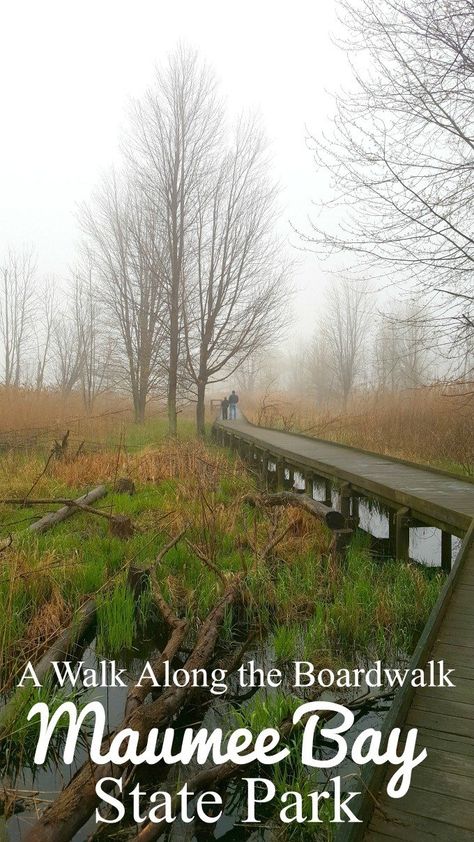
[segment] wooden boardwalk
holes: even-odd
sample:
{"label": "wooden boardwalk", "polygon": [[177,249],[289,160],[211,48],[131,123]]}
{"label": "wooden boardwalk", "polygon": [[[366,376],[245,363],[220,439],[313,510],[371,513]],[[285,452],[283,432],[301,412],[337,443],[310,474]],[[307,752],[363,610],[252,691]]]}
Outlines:
{"label": "wooden boardwalk", "polygon": [[368,777],[365,782],[377,800],[374,811],[366,798],[364,805],[369,826],[364,837],[358,829],[339,837],[350,842],[363,838],[369,842],[387,842],[394,839],[416,842],[426,840],[452,840],[456,842],[474,841],[474,527],[471,527],[438,603],[434,608],[413,658],[411,668],[425,665],[428,660],[443,660],[446,669],[455,669],[451,676],[455,688],[427,688],[399,691],[385,724],[386,733],[394,727],[416,727],[418,731],[418,746],[426,748],[428,756],[414,771],[409,792],[401,799],[388,798],[384,782],[372,769],[372,781]]}
{"label": "wooden boardwalk", "polygon": [[347,483],[351,493],[371,494],[385,502],[406,507],[410,516],[465,536],[463,543],[410,662],[410,669],[424,668],[430,660],[443,661],[445,669],[455,669],[451,676],[456,688],[430,687],[414,690],[409,683],[399,690],[383,724],[384,742],[393,728],[418,728],[418,748],[426,747],[428,756],[414,771],[409,791],[403,799],[388,798],[385,785],[387,770],[379,766],[365,766],[361,772],[361,797],[350,805],[363,824],[338,825],[336,842],[389,842],[396,839],[411,842],[438,840],[445,842],[474,842],[474,484],[450,475],[335,444],[277,431],[257,428],[240,419],[235,422],[216,422],[216,432],[228,443],[250,448],[251,459],[255,459],[254,447],[266,470],[267,460],[273,458],[308,475],[308,471]]}
{"label": "wooden boardwalk", "polygon": [[216,422],[216,428],[229,439],[246,442],[271,456],[285,460],[286,464],[304,472],[310,469],[317,475],[346,483],[350,486],[353,492],[377,498],[391,506],[408,507],[415,517],[428,524],[447,529],[461,537],[465,534],[474,515],[474,483],[444,472],[430,469],[389,457],[366,452],[350,447],[304,436],[254,426],[241,419],[234,422]]}

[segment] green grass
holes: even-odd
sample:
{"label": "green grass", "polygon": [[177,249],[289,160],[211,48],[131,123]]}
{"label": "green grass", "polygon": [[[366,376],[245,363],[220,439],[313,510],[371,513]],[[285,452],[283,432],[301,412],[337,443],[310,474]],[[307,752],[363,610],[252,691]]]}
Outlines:
{"label": "green grass", "polygon": [[131,648],[137,631],[135,603],[135,595],[127,584],[124,578],[116,580],[113,587],[106,592],[99,595],[97,601],[97,630],[96,649],[99,656],[114,657],[120,654],[122,650]]}
{"label": "green grass", "polygon": [[277,577],[277,604],[287,606],[288,618],[274,629],[273,642],[276,659],[284,661],[298,658],[335,666],[342,661],[355,667],[360,656],[384,659],[397,664],[400,657],[412,652],[440,590],[444,578],[439,572],[389,560],[379,563],[374,562],[369,553],[365,536],[357,535],[349,549],[346,568],[335,577],[328,572],[324,575],[324,559],[320,560],[312,587],[307,575],[307,559],[303,559],[296,579],[304,583],[307,603],[314,599],[312,609],[303,620],[292,623],[288,606],[295,605],[292,581],[286,572]]}
{"label": "green grass", "polygon": [[[123,436],[123,443],[126,448],[139,449],[155,445],[168,437],[168,422],[165,417],[151,416],[143,424],[129,423],[124,427]],[[192,440],[196,434],[196,428],[194,419],[188,418],[180,418],[178,424],[178,439],[185,441]],[[105,441],[106,446],[113,449],[120,443],[121,438],[116,432],[108,435]]]}

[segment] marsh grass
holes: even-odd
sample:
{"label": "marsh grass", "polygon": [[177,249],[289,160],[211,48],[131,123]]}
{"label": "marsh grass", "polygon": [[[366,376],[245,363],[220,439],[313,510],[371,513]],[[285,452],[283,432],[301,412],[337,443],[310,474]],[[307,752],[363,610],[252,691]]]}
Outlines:
{"label": "marsh grass", "polygon": [[[171,441],[164,439],[138,453],[123,453],[118,463],[116,452],[86,453],[74,460],[52,463],[34,491],[40,496],[74,496],[105,480],[112,492],[99,504],[106,511],[129,515],[137,528],[133,537],[125,542],[109,534],[106,520],[81,513],[41,536],[19,532],[12,548],[0,556],[0,639],[4,656],[0,685],[11,688],[25,658],[43,652],[59,627],[65,627],[87,595],[99,595],[98,650],[105,656],[117,655],[123,647],[130,647],[150,618],[151,598],[148,591],[141,596],[138,609],[124,581],[128,567],[148,566],[169,537],[184,527],[191,546],[182,541],[163,558],[157,576],[164,596],[178,615],[189,619],[191,636],[221,593],[221,581],[193,550],[193,545],[226,575],[245,570],[242,605],[227,614],[222,631],[222,642],[226,645],[242,625],[272,633],[275,656],[282,661],[290,659],[292,650],[320,663],[363,650],[389,656],[389,651],[410,650],[436,597],[441,579],[434,573],[396,562],[375,563],[359,537],[352,545],[345,570],[330,560],[328,553],[330,537],[322,525],[298,512],[299,534],[289,532],[266,563],[260,557],[271,536],[295,519],[292,508],[268,513],[241,503],[241,497],[255,489],[255,481],[240,460],[213,446],[194,440]],[[19,496],[30,488],[42,461],[13,453],[0,471],[0,494],[12,494],[8,484],[16,466],[13,492]],[[36,508],[0,507],[0,526],[5,537],[11,529],[12,520],[43,514]],[[128,475],[136,484],[136,495],[115,494],[112,488],[117,475]]]}
{"label": "marsh grass", "polygon": [[451,387],[428,387],[396,392],[366,392],[354,395],[344,409],[336,402],[323,404],[298,395],[276,394],[248,399],[244,410],[248,418],[258,424],[298,432],[368,450],[438,467],[464,475],[474,475],[474,426],[472,422],[472,395],[469,388],[455,385]]}
{"label": "marsh grass", "polygon": [[[412,652],[443,582],[442,574],[434,570],[390,560],[377,563],[371,558],[366,535],[356,534],[348,553],[345,569],[332,569],[322,558],[314,568],[312,589],[306,591],[306,601],[314,600],[312,609],[303,622],[293,614],[293,623],[290,618],[289,602],[285,602],[286,608],[284,622],[274,628],[272,641],[277,659],[283,661],[298,658],[310,661],[321,666],[336,667],[341,663],[355,667],[360,656],[385,660],[395,663],[402,657]],[[286,575],[282,582],[279,576],[277,603],[285,595],[289,600],[292,595]],[[310,582],[306,578],[305,587],[310,588]],[[303,577],[306,564],[303,559]]]}
{"label": "marsh grass", "polygon": [[[14,697],[8,720],[2,724],[2,738],[0,742],[0,775],[12,775],[21,768],[27,768],[35,774],[38,770],[34,762],[34,757],[39,737],[40,723],[39,717],[27,718],[32,706],[40,701],[47,704],[52,714],[66,701],[75,703],[80,710],[83,691],[76,689],[71,691],[69,687],[61,688],[54,684],[50,678],[46,678],[40,687],[25,685]],[[68,719],[66,715],[60,718],[51,738],[45,769],[56,762],[68,728]]]}
{"label": "marsh grass", "polygon": [[124,649],[131,649],[137,630],[135,603],[135,596],[123,578],[116,581],[112,588],[98,595],[97,602],[97,626],[96,649],[99,656],[115,657]]}
{"label": "marsh grass", "polygon": [[[302,763],[302,729],[299,725],[292,729],[291,734],[282,740],[282,745],[286,745],[290,750],[288,757],[272,767],[272,780],[275,785],[278,797],[290,791],[299,793],[302,797],[304,814],[311,815],[311,805],[309,793],[317,789],[324,789],[324,778],[313,773]],[[233,728],[246,727],[256,736],[266,728],[272,727],[279,730],[283,722],[291,720],[294,712],[301,703],[301,698],[278,690],[269,695],[261,693],[256,695],[246,704],[233,713]],[[331,804],[333,799],[328,799],[318,813],[321,823],[317,825],[317,833],[313,830],[312,835],[327,842],[332,839],[332,829],[330,823],[333,816]],[[308,826],[294,824],[283,826],[279,825],[279,838],[290,840],[308,839]],[[262,766],[262,775],[268,778],[268,769]],[[314,748],[315,754],[319,750],[316,742]]]}

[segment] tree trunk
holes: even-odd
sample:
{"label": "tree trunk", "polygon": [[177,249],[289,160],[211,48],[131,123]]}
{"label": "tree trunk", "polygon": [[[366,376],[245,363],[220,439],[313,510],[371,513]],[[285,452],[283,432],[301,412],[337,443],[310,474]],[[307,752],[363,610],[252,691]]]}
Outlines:
{"label": "tree trunk", "polygon": [[170,347],[169,366],[168,389],[168,413],[169,435],[175,437],[177,434],[177,391],[178,369],[178,358],[179,330],[178,315],[176,312],[176,321],[172,317],[170,328]]}
{"label": "tree trunk", "polygon": [[146,396],[139,393],[134,398],[134,411],[135,423],[139,424],[143,424],[145,420],[146,400]]}
{"label": "tree trunk", "polygon": [[204,437],[205,435],[205,398],[206,382],[200,379],[198,383],[196,414],[196,420],[197,432],[199,436]]}
{"label": "tree trunk", "polygon": [[53,526],[63,521],[76,514],[80,511],[80,505],[89,505],[104,497],[107,493],[105,486],[101,485],[75,500],[79,506],[70,505],[66,505],[54,512],[46,514],[38,520],[34,522],[28,527],[28,531],[41,534]]}

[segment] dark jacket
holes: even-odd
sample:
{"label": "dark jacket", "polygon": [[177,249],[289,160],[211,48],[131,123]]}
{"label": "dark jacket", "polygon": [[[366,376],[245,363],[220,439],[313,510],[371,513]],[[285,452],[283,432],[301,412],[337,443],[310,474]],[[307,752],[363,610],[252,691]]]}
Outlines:
{"label": "dark jacket", "polygon": [[239,399],[237,394],[233,393],[228,397],[229,404],[237,404]]}

